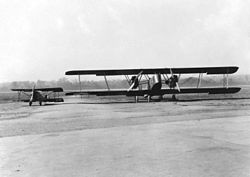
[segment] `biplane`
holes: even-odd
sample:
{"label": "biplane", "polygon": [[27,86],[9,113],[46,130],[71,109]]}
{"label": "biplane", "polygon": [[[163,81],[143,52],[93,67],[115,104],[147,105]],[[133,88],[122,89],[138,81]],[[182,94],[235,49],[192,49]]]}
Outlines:
{"label": "biplane", "polygon": [[[208,93],[209,94],[227,94],[239,92],[241,88],[237,87],[229,87],[228,82],[228,75],[235,73],[239,68],[235,66],[230,66],[226,67],[204,67],[182,68],[161,68],[139,69],[122,69],[100,70],[72,70],[65,73],[67,75],[78,75],[80,87],[80,90],[66,93],[66,95],[93,95],[100,96],[123,95],[136,97],[134,98],[137,103],[139,95],[147,98],[148,102],[151,100],[152,96],[158,96],[161,98],[166,94],[172,95],[172,99],[176,101],[176,94]],[[106,83],[107,89],[103,90],[83,90],[81,84],[81,75],[90,75],[103,76]],[[219,87],[201,87],[201,83],[203,74],[212,75],[223,75],[223,86]],[[128,89],[124,89],[116,90],[110,88],[108,83],[107,76],[114,76],[116,75],[124,75],[128,83]],[[197,87],[193,88],[182,88],[179,82],[182,74],[198,74]]]}
{"label": "biplane", "polygon": [[[31,106],[33,102],[39,102],[40,107],[42,104],[42,102],[64,102],[64,99],[59,97],[59,93],[64,91],[63,90],[61,87],[47,88],[35,88],[35,86],[31,89],[10,89],[13,91],[17,91],[18,93],[18,101],[20,101],[29,102],[29,106]],[[21,94],[22,94],[26,95],[29,99],[21,99]]]}

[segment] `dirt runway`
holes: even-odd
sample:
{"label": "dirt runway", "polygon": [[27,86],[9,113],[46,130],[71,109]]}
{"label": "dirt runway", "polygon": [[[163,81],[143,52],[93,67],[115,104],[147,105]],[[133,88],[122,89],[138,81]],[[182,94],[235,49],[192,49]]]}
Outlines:
{"label": "dirt runway", "polygon": [[66,98],[65,103],[61,104],[50,104],[43,106],[34,106],[30,107],[24,103],[2,103],[0,110],[0,176],[6,177],[29,176],[53,177],[84,176],[127,176],[131,177],[158,176],[193,176],[219,176],[250,176],[250,99],[231,99],[173,102],[133,103],[120,100],[109,101],[73,98]]}

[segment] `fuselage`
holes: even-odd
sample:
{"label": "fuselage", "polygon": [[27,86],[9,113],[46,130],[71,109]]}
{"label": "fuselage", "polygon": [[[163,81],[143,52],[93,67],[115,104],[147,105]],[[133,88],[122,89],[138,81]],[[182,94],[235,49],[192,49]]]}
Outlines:
{"label": "fuselage", "polygon": [[32,104],[32,102],[34,102],[38,101],[41,106],[42,102],[45,102],[47,100],[45,95],[44,97],[40,92],[40,91],[33,90],[29,103],[30,107]]}

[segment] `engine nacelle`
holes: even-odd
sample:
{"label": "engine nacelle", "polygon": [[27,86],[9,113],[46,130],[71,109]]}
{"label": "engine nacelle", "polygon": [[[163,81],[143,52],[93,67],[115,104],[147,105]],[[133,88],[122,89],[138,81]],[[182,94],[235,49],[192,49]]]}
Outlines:
{"label": "engine nacelle", "polygon": [[178,80],[179,80],[177,75],[174,75],[170,77],[166,82],[167,85],[171,88],[175,88],[177,86]]}
{"label": "engine nacelle", "polygon": [[151,90],[160,90],[162,86],[161,79],[161,75],[159,74],[155,74],[152,78],[152,85]]}

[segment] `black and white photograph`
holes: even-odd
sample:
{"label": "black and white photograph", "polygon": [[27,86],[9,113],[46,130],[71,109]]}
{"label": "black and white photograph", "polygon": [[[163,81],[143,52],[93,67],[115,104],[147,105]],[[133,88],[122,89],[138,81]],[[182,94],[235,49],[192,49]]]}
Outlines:
{"label": "black and white photograph", "polygon": [[0,177],[250,177],[250,0],[85,0],[0,0]]}

